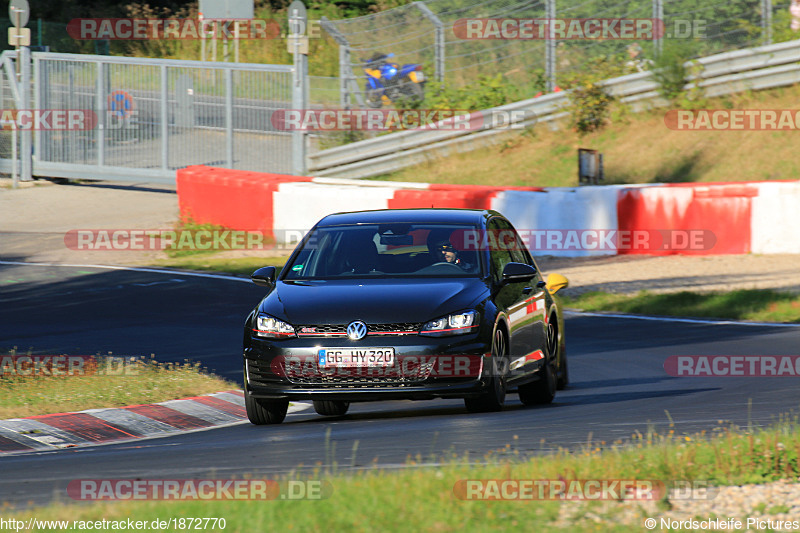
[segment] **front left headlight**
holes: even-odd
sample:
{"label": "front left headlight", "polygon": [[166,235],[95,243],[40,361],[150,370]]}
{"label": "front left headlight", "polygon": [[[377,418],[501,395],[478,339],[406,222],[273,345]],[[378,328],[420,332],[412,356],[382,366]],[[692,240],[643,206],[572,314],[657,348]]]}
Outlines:
{"label": "front left headlight", "polygon": [[466,312],[452,314],[427,322],[421,329],[420,334],[430,336],[445,336],[466,334],[472,331],[478,324],[478,313],[475,311],[464,311]]}
{"label": "front left headlight", "polygon": [[256,336],[270,338],[281,338],[294,337],[296,333],[292,325],[266,314],[258,314],[256,321],[256,328],[252,329]]}

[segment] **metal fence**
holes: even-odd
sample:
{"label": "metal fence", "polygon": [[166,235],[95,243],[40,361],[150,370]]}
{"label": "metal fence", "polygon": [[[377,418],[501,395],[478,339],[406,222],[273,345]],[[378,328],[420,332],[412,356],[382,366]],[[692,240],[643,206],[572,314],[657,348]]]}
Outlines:
{"label": "metal fence", "polygon": [[[92,110],[98,124],[88,129],[42,129],[20,133],[21,154],[25,153],[23,137],[32,134],[32,175],[74,178],[174,181],[175,170],[193,164],[291,174],[297,170],[293,168],[292,132],[278,131],[271,123],[272,112],[293,107],[293,65],[262,65],[46,53],[36,52],[32,54],[32,100],[27,105],[20,95],[15,98],[15,107],[43,110]],[[13,73],[6,72],[2,97],[12,93]],[[9,164],[4,133],[0,165],[8,172]],[[3,52],[4,64],[12,64],[16,59],[15,52]]]}
{"label": "metal fence", "polygon": [[465,40],[454,33],[455,21],[474,18],[561,19],[602,18],[655,19],[663,22],[664,32],[655,32],[653,41],[640,41],[641,53],[638,63],[656,57],[667,41],[680,41],[690,48],[691,57],[702,57],[731,50],[792,40],[800,36],[790,29],[789,0],[427,0],[422,0],[368,16],[332,21],[324,19],[322,26],[340,45],[341,104],[346,107],[364,107],[364,67],[368,58],[377,53],[393,53],[397,63],[422,63],[433,77],[451,87],[463,87],[472,84],[480,76],[503,76],[504,82],[520,88],[522,97],[529,97],[540,91],[552,90],[564,75],[586,67],[587,61],[597,56],[618,57],[627,62],[632,40],[613,39],[597,40],[558,40],[554,38],[539,40]]}
{"label": "metal fence", "polygon": [[[311,154],[309,169],[314,176],[340,178],[363,178],[390,173],[414,165],[429,162],[444,155],[475,150],[501,141],[521,130],[493,126],[491,121],[484,121],[481,127],[470,129],[417,129],[392,133]],[[789,86],[800,82],[800,39],[762,47],[728,52],[698,59],[690,62],[698,67],[697,73],[691,77],[684,89],[699,88],[706,97],[715,97],[739,92]],[[562,91],[482,111],[483,116],[491,116],[497,112],[516,112],[520,120],[515,123],[520,128],[548,125],[554,129],[558,129],[558,121],[570,115],[565,108],[569,100],[569,93]],[[650,72],[641,72],[604,81],[603,85],[608,92],[635,111],[668,104],[660,98],[657,83]]]}

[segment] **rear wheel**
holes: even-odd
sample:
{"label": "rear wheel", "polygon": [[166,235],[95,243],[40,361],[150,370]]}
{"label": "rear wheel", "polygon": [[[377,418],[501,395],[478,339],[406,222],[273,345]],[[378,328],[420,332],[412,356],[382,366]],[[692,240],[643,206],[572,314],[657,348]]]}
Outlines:
{"label": "rear wheel", "polygon": [[491,375],[489,381],[489,388],[481,396],[470,398],[465,398],[465,406],[469,412],[489,412],[502,410],[503,405],[506,393],[506,385],[505,378],[507,362],[507,346],[505,334],[501,329],[497,329],[493,337],[491,365],[492,365]]}
{"label": "rear wheel", "polygon": [[350,403],[345,401],[325,400],[314,400],[313,405],[316,412],[321,415],[328,416],[342,416],[348,411]]}
{"label": "rear wheel", "polygon": [[267,400],[254,398],[245,391],[245,405],[248,418],[252,424],[258,425],[275,424],[279,424],[285,419],[288,409],[289,400]]}
{"label": "rear wheel", "polygon": [[548,347],[557,367],[557,390],[564,390],[569,382],[568,367],[566,353],[562,352],[561,347],[561,336],[559,333],[557,316],[553,315],[550,319],[548,324],[547,337]]}
{"label": "rear wheel", "polygon": [[[559,387],[559,377],[557,368],[558,354],[560,343],[558,333],[556,316],[552,316],[548,322],[547,329],[547,358],[544,365],[540,371],[538,380],[521,386],[518,389],[520,400],[526,406],[538,404],[548,404],[552,402]],[[563,376],[566,376],[566,362],[564,359],[563,364]]]}
{"label": "rear wheel", "polygon": [[539,404],[547,404],[552,402],[556,393],[556,377],[554,368],[554,364],[551,362],[546,364],[540,371],[540,376],[539,380],[519,386],[518,391],[519,396],[522,403],[527,406]]}

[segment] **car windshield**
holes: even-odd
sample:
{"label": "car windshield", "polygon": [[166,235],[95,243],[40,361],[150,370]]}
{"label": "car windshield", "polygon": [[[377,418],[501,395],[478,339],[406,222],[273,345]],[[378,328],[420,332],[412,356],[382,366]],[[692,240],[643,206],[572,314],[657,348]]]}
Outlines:
{"label": "car windshield", "polygon": [[482,277],[484,273],[483,260],[476,246],[470,246],[470,235],[477,235],[477,227],[468,225],[389,223],[385,224],[328,226],[318,228],[308,235],[302,247],[291,262],[284,267],[283,280],[334,279],[360,277]]}

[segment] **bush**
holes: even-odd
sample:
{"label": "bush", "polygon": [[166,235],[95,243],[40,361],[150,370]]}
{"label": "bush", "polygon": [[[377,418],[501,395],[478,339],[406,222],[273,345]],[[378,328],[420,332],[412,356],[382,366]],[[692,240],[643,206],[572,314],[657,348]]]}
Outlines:
{"label": "bush", "polygon": [[624,68],[624,61],[615,56],[600,56],[591,60],[587,66],[579,72],[573,72],[564,78],[564,85],[570,92],[570,103],[568,107],[570,114],[570,126],[580,135],[600,130],[609,121],[611,106],[616,99],[608,93],[601,84],[601,81],[622,75]]}

